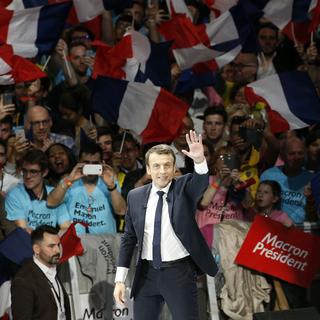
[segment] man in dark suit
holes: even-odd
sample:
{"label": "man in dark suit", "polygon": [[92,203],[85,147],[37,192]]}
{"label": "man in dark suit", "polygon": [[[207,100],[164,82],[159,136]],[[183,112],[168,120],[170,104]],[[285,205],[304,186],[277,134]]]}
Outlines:
{"label": "man in dark suit", "polygon": [[56,275],[56,266],[58,263],[60,255],[60,239],[58,235],[58,230],[50,226],[44,225],[35,229],[31,234],[31,238],[34,255],[33,259],[24,264],[15,276],[12,282],[11,292],[12,296],[12,309],[13,319],[18,320],[67,320],[71,319],[70,306],[68,295]]}
{"label": "man in dark suit", "polygon": [[139,320],[158,319],[164,301],[166,302],[175,320],[198,320],[197,288],[196,283],[197,272],[206,273],[213,276],[217,273],[217,267],[213,257],[207,245],[198,228],[194,218],[198,201],[207,187],[208,183],[208,170],[204,155],[201,135],[197,136],[193,130],[186,135],[189,151],[183,150],[184,154],[194,160],[195,172],[175,179],[175,154],[168,145],[158,145],[151,148],[146,154],[146,165],[147,173],[152,177],[152,183],[130,191],[128,195],[128,207],[126,215],[126,226],[121,245],[115,283],[114,297],[117,303],[121,304],[125,303],[125,281],[134,249],[138,244],[137,264],[131,294],[134,298],[134,319]]}

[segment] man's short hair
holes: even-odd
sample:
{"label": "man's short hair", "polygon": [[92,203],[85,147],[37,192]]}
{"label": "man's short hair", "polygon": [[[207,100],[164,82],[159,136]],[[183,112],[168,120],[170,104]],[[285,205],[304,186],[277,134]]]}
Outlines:
{"label": "man's short hair", "polygon": [[6,115],[3,119],[0,120],[0,124],[9,124],[12,129],[13,126],[13,120],[11,116],[10,115]]}
{"label": "man's short hair", "polygon": [[39,165],[42,172],[48,169],[48,159],[45,153],[42,151],[38,149],[33,149],[28,151],[27,152],[22,159],[22,163],[34,164],[38,164]]}
{"label": "man's short hair", "polygon": [[33,245],[42,241],[44,237],[44,233],[48,233],[52,235],[57,235],[59,231],[59,229],[51,226],[49,225],[41,225],[39,226],[31,232],[31,239],[32,245]]}
{"label": "man's short hair", "polygon": [[81,158],[84,153],[87,154],[93,155],[97,153],[99,153],[99,154],[102,160],[103,153],[102,150],[99,145],[93,142],[87,142],[81,146],[81,149],[79,155],[79,159],[81,159]]}
{"label": "man's short hair", "polygon": [[198,118],[203,120],[206,121],[206,117],[210,115],[219,115],[223,118],[223,122],[226,123],[227,123],[228,117],[228,115],[224,107],[223,106],[219,106],[217,107],[209,107],[205,109],[203,116],[198,116]]}
{"label": "man's short hair", "polygon": [[270,29],[274,31],[275,31],[276,35],[277,36],[278,36],[278,32],[279,30],[275,25],[270,22],[267,22],[259,24],[257,31],[258,34],[260,30],[266,28]]}
{"label": "man's short hair", "polygon": [[145,161],[146,165],[149,165],[149,159],[151,154],[154,153],[158,154],[159,155],[170,155],[173,157],[174,165],[176,161],[176,157],[174,152],[170,146],[166,144],[158,144],[149,149],[146,153],[145,157]]}
{"label": "man's short hair", "polygon": [[[112,147],[115,152],[119,151],[123,138],[123,134],[119,134],[113,138],[113,140]],[[139,149],[140,147],[140,146],[139,142],[135,139],[131,133],[126,132],[126,134],[124,140],[126,142],[127,142],[131,143],[134,147]]]}
{"label": "man's short hair", "polygon": [[113,133],[112,129],[111,129],[107,127],[98,127],[97,130],[97,139],[98,139],[103,136],[107,135],[111,135],[109,136],[113,137]]}

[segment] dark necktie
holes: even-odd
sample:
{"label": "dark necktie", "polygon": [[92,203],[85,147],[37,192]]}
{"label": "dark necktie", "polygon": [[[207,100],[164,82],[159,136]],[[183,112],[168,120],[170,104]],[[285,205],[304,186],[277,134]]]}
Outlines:
{"label": "dark necktie", "polygon": [[164,192],[162,191],[158,191],[157,193],[159,197],[156,208],[155,218],[154,225],[153,246],[153,267],[156,269],[160,269],[161,263],[161,222],[163,203],[163,198]]}

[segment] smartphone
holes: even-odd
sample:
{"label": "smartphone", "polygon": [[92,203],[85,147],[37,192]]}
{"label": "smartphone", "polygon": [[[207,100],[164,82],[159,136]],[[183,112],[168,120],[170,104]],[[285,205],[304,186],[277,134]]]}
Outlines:
{"label": "smartphone", "polygon": [[235,154],[226,154],[222,156],[222,160],[223,159],[225,165],[231,170],[235,169],[239,169],[240,167],[240,161],[237,155]]}
{"label": "smartphone", "polygon": [[90,57],[94,58],[96,54],[95,51],[94,51],[90,49],[91,50],[86,50],[86,54],[84,54],[88,57]]}
{"label": "smartphone", "polygon": [[16,137],[22,140],[26,140],[25,131],[23,127],[18,128],[20,127],[16,128],[15,133]]}
{"label": "smartphone", "polygon": [[13,92],[6,92],[2,94],[3,105],[6,105],[13,104],[13,100],[14,94]]}
{"label": "smartphone", "polygon": [[83,166],[82,173],[85,175],[102,175],[103,172],[103,168],[101,164],[87,164]]}
{"label": "smartphone", "polygon": [[240,138],[241,138],[247,142],[251,143],[256,149],[259,149],[261,147],[263,136],[263,131],[262,129],[254,128],[249,128],[242,126],[240,126],[239,129],[239,134]]}

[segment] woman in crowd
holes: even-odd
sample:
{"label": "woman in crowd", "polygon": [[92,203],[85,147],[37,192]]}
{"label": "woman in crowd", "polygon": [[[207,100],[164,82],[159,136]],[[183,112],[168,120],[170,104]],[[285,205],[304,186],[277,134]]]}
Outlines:
{"label": "woman in crowd", "polygon": [[55,143],[47,149],[46,154],[48,158],[49,164],[49,172],[47,178],[50,185],[56,186],[62,178],[69,174],[72,170],[76,163],[72,151],[68,147],[64,145],[59,143]]}

